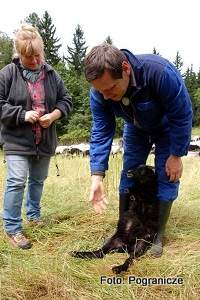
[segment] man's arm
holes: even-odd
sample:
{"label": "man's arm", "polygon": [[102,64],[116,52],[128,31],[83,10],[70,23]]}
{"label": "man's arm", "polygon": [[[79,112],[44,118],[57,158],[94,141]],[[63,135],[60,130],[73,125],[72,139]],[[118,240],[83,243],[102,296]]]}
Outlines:
{"label": "man's arm", "polygon": [[189,144],[191,139],[192,119],[193,115],[191,101],[189,95],[182,78],[180,74],[172,67],[168,64],[156,83],[157,93],[165,110],[169,122],[170,130],[170,155],[166,162],[165,168],[166,172],[172,182],[178,181],[182,174],[183,168],[181,157],[187,154]]}
{"label": "man's arm", "polygon": [[157,82],[155,82],[157,93],[164,109],[169,122],[170,130],[170,152],[172,155],[180,157],[187,154],[189,144],[191,139],[192,119],[193,118],[192,107],[190,97],[186,88],[183,80],[180,74],[169,64],[164,70],[161,75],[156,78]]}
{"label": "man's arm", "polygon": [[114,134],[115,130],[115,120],[114,113],[110,109],[107,102],[103,98],[98,92],[92,90],[90,94],[90,101],[93,120],[91,135],[90,152],[90,157],[91,179],[92,183],[91,184],[89,200],[91,201],[94,208],[97,213],[102,213],[106,207],[107,201],[105,194],[103,182],[103,177],[105,176],[105,172],[108,168],[108,161]]}
{"label": "man's arm", "polygon": [[90,190],[89,201],[91,201],[94,209],[96,213],[101,213],[105,210],[108,203],[105,193],[103,182],[103,176],[99,175],[92,175],[91,178],[91,186]]}

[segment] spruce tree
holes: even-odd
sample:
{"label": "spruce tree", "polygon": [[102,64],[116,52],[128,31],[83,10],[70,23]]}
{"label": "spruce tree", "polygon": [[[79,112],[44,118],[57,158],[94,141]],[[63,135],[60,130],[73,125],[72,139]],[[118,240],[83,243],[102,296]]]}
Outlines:
{"label": "spruce tree", "polygon": [[183,64],[182,58],[181,57],[179,53],[179,51],[177,51],[175,59],[175,61],[173,62],[176,67],[179,71],[181,73],[182,68]]}
{"label": "spruce tree", "polygon": [[12,52],[13,48],[12,41],[8,36],[6,33],[0,31],[0,69],[2,68],[6,65],[10,63],[12,59]]}
{"label": "spruce tree", "polygon": [[197,74],[197,88],[200,88],[200,68]]}
{"label": "spruce tree", "polygon": [[191,65],[190,69],[189,66],[183,76],[184,78],[185,83],[188,90],[191,96],[192,95],[194,94],[196,89],[197,89],[198,85],[197,83],[198,83],[196,74],[193,69],[193,65]]}
{"label": "spruce tree", "polygon": [[55,65],[60,61],[60,58],[58,52],[61,46],[61,44],[58,44],[58,43],[60,39],[56,37],[55,38],[56,29],[55,25],[52,23],[52,19],[48,12],[46,10],[40,22],[40,31],[44,42],[45,52],[46,61],[50,64],[54,66]]}
{"label": "spruce tree", "polygon": [[25,22],[26,22],[30,24],[34,27],[36,27],[40,32],[40,28],[41,24],[40,23],[41,21],[38,15],[36,15],[38,14],[34,12],[30,14],[29,15],[25,20]]}
{"label": "spruce tree", "polygon": [[197,78],[196,74],[193,69],[193,65],[192,64],[190,68],[188,67],[184,75],[183,75],[185,83],[189,93],[191,100],[193,109],[194,117],[194,124],[196,123],[197,115],[196,117],[197,111],[197,107],[195,95],[198,86],[197,83]]}
{"label": "spruce tree", "polygon": [[37,28],[42,37],[44,44],[45,58],[46,62],[54,66],[60,61],[60,58],[58,52],[62,44],[58,44],[58,43],[60,39],[56,37],[55,38],[56,28],[54,24],[53,25],[52,19],[48,12],[46,10],[44,14],[41,19],[36,13],[34,13],[30,14],[25,20],[33,26]]}
{"label": "spruce tree", "polygon": [[158,53],[155,47],[153,49],[153,54],[158,55],[160,55],[159,51]]}
{"label": "spruce tree", "polygon": [[83,71],[83,61],[85,57],[87,49],[87,46],[85,46],[86,42],[84,37],[84,33],[79,24],[78,24],[73,35],[73,43],[72,41],[73,47],[71,47],[67,46],[69,56],[66,57],[66,59],[70,67],[72,67],[78,75],[82,75],[81,74]]}
{"label": "spruce tree", "polygon": [[194,122],[195,126],[199,126],[200,124],[200,88],[197,88],[194,94],[194,105],[195,111],[194,110],[195,115],[194,118],[195,124]]}
{"label": "spruce tree", "polygon": [[110,36],[111,35],[108,35],[104,42],[108,44],[113,45],[113,42]]}

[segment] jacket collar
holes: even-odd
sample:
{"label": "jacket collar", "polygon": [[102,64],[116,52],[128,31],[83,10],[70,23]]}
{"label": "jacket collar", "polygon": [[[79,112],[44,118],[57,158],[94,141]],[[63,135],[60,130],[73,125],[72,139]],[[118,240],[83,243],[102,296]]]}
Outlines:
{"label": "jacket collar", "polygon": [[137,89],[141,89],[142,87],[146,86],[146,78],[144,70],[143,64],[139,58],[131,53],[129,50],[125,49],[121,49],[121,50],[125,55],[127,57],[128,61],[130,64],[132,68],[135,79],[136,84],[135,88]]}
{"label": "jacket collar", "polygon": [[[53,71],[53,70],[52,66],[51,66],[45,62],[44,64],[44,68],[46,72]],[[16,59],[15,57],[12,61],[18,68],[22,68],[20,66],[20,61],[18,57]]]}

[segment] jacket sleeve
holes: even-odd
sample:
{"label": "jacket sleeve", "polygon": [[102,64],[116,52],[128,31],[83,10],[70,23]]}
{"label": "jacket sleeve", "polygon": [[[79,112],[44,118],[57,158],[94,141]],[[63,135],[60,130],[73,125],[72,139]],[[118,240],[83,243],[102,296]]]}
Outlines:
{"label": "jacket sleeve", "polygon": [[19,124],[24,123],[25,115],[25,111],[22,105],[15,105],[8,102],[7,100],[9,96],[11,84],[12,84],[12,69],[11,65],[7,65],[7,66],[0,70],[0,116],[1,122],[12,127],[18,126]]}
{"label": "jacket sleeve", "polygon": [[170,141],[171,145],[170,148],[171,154],[175,155],[180,157],[187,154],[190,141],[191,138],[192,122],[193,115],[191,101],[183,80],[180,74],[174,67],[169,64],[165,68],[163,72],[157,78],[154,82],[156,82],[157,95],[158,95],[163,107],[169,122],[170,130]]}
{"label": "jacket sleeve", "polygon": [[91,174],[100,172],[104,174],[105,170],[107,170],[108,166],[109,156],[114,135],[115,131],[115,118],[114,114],[109,105],[103,98],[101,94],[92,89],[90,92],[90,103],[92,115],[93,120],[91,133],[90,152],[90,162]]}
{"label": "jacket sleeve", "polygon": [[56,108],[60,110],[62,114],[62,117],[67,116],[71,112],[73,107],[72,103],[72,99],[69,94],[66,88],[65,88],[63,80],[60,77],[56,72],[55,75],[56,73],[57,91]]}

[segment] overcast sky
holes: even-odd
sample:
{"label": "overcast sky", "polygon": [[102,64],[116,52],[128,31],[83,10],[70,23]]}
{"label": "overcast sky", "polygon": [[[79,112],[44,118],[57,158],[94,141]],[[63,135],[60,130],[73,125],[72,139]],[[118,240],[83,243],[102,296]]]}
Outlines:
{"label": "overcast sky", "polygon": [[184,69],[192,64],[196,72],[200,67],[200,43],[199,39],[200,31],[199,0],[125,0],[121,1],[115,0],[101,0],[97,1],[93,0],[37,0],[32,1],[18,0],[3,0],[1,4],[0,17],[0,31],[6,32],[11,37],[14,30],[18,28],[21,21],[31,13],[36,12],[41,17],[46,9],[49,12],[57,29],[56,34],[60,38],[63,45],[63,52],[66,52],[66,46],[71,44],[75,28],[79,23],[83,30],[86,41],[89,48],[103,42],[108,35],[110,35],[115,45],[120,48],[127,48],[136,54],[147,53],[152,53],[154,46],[160,54],[169,60],[174,61],[178,49],[184,63]]}

